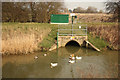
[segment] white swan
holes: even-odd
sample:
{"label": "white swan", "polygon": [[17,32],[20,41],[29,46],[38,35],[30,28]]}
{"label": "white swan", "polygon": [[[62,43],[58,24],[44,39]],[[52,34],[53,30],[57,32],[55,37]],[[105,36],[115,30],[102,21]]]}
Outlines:
{"label": "white swan", "polygon": [[75,57],[69,57],[70,59],[75,60]]}
{"label": "white swan", "polygon": [[79,29],[81,29],[81,26],[79,26]]}
{"label": "white swan", "polygon": [[56,67],[58,64],[59,63],[51,63],[51,68]]}
{"label": "white swan", "polygon": [[45,56],[47,56],[46,52],[44,55]]}
{"label": "white swan", "polygon": [[74,54],[71,54],[69,58],[73,60],[75,60]]}
{"label": "white swan", "polygon": [[70,60],[69,63],[75,63],[75,60]]}
{"label": "white swan", "polygon": [[82,59],[82,57],[80,57],[76,56],[76,59]]}
{"label": "white swan", "polygon": [[38,57],[39,56],[35,56],[34,59],[37,59]]}

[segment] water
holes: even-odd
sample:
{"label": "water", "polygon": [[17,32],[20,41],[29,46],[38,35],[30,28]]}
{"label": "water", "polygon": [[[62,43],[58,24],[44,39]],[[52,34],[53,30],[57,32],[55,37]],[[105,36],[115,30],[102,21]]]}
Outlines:
{"label": "water", "polygon": [[[41,52],[35,53],[28,55],[17,55],[3,56],[2,71],[2,76],[5,78],[116,78],[118,74],[118,52],[116,51],[110,51],[108,50],[103,52],[99,52],[89,49],[81,48],[73,46],[69,47],[70,46],[63,48],[58,48],[60,49],[49,52]],[[75,54],[76,56],[80,56],[83,58],[80,60],[76,60],[76,63],[72,64],[68,63],[70,54]],[[50,64],[51,62],[57,62],[58,64],[59,65],[51,69]],[[38,59],[34,59],[35,56],[38,56]],[[46,53],[47,53],[47,56],[44,56],[42,55]]]}

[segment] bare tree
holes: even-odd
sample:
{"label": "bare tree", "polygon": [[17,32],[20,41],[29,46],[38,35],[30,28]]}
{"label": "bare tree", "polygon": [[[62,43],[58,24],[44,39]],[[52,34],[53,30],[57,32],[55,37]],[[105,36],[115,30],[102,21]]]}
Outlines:
{"label": "bare tree", "polygon": [[89,6],[86,11],[88,13],[97,13],[97,11],[98,13],[97,8],[90,6]]}
{"label": "bare tree", "polygon": [[60,10],[62,5],[60,2],[39,2],[41,3],[36,3],[35,6],[35,10],[34,11],[36,18],[37,22],[50,22],[50,15],[53,14],[59,13]]}
{"label": "bare tree", "polygon": [[13,21],[13,17],[14,13],[13,14],[14,9],[15,9],[13,5],[15,4],[13,3],[9,3],[6,2],[2,3],[2,21],[9,21],[7,22],[12,21]]}
{"label": "bare tree", "polygon": [[103,10],[99,10],[99,13],[103,13]]}
{"label": "bare tree", "polygon": [[74,13],[97,13],[97,11],[98,13],[97,8],[90,6],[86,9],[86,10],[80,7],[78,7],[73,10]]}
{"label": "bare tree", "polygon": [[106,7],[106,11],[109,13],[115,14],[113,16],[113,17],[112,21],[113,19],[115,21],[119,19],[120,21],[120,0],[116,2],[111,2],[109,1],[105,2]]}
{"label": "bare tree", "polygon": [[79,7],[76,8],[72,11],[75,13],[84,13],[85,11],[83,8]]}
{"label": "bare tree", "polygon": [[26,3],[21,2],[23,3],[15,2],[17,3],[13,2],[3,2],[2,5],[2,19],[4,23],[4,21],[7,22],[25,22],[29,21],[29,10],[26,4]]}
{"label": "bare tree", "polygon": [[27,21],[36,22],[50,22],[50,15],[53,14],[59,13],[60,9],[61,11],[62,3],[58,2],[24,2],[26,3],[22,2],[3,2],[2,9],[2,16],[3,14],[2,19],[4,23],[4,21],[7,22],[29,22]]}

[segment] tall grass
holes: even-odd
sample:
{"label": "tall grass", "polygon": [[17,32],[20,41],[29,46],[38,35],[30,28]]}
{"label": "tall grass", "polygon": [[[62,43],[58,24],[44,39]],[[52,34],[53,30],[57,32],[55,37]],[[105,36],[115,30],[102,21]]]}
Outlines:
{"label": "tall grass", "polygon": [[109,47],[112,49],[118,50],[118,44],[119,46],[118,41],[118,36],[119,38],[118,33],[119,35],[118,28],[118,24],[117,23],[113,25],[108,25],[110,24],[106,25],[103,24],[99,25],[101,24],[97,25],[89,25],[88,30],[89,33],[94,37],[100,37],[98,38],[103,39],[109,43]]}
{"label": "tall grass", "polygon": [[42,43],[40,42],[44,39],[43,38],[47,36],[51,29],[47,26],[49,26],[48,24],[32,23],[3,23],[2,26],[2,54],[21,54],[25,53],[23,54],[31,53],[36,50],[39,50],[40,48],[39,43]]}
{"label": "tall grass", "polygon": [[10,38],[6,40],[2,40],[2,50],[3,54],[7,53],[8,54],[18,54],[25,53],[27,53],[25,54],[30,53],[37,49],[37,42],[35,42],[35,35],[33,34],[28,34],[30,35],[26,34],[28,35],[23,35],[11,38]]}

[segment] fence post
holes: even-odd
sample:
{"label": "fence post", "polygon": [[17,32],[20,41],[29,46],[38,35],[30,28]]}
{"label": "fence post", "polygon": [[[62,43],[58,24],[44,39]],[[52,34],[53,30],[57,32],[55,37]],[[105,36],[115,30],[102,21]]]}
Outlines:
{"label": "fence post", "polygon": [[59,33],[57,31],[57,49],[58,47],[58,35]]}
{"label": "fence post", "polygon": [[87,35],[87,25],[86,27],[86,37]]}

